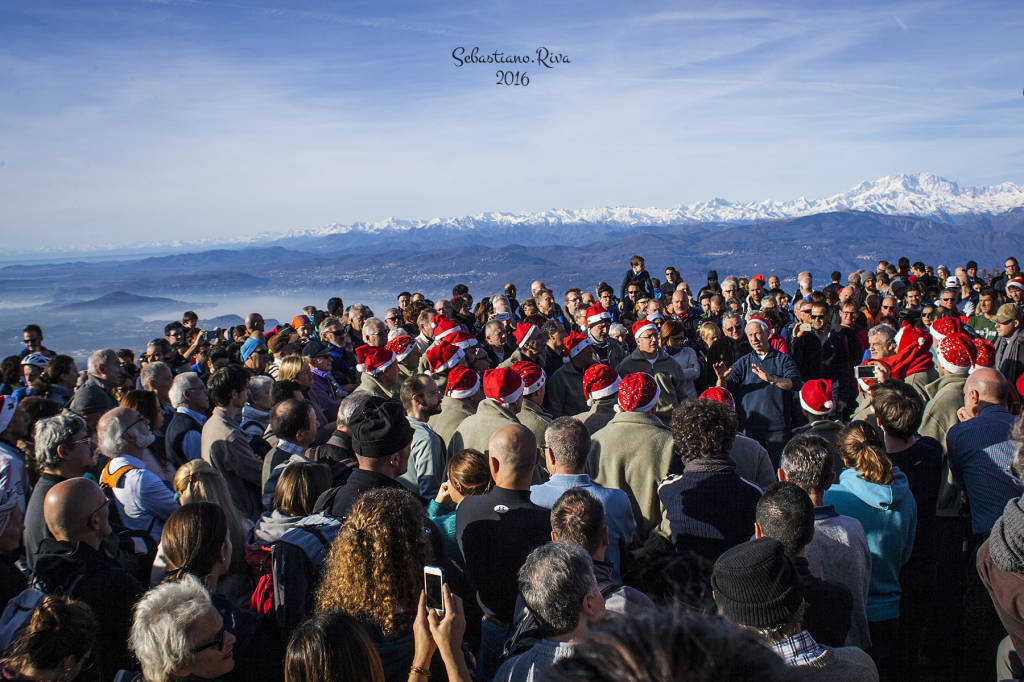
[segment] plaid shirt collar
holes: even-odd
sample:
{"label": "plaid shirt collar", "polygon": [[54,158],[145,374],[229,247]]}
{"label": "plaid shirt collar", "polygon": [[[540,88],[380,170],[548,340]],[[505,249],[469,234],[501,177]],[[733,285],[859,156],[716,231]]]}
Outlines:
{"label": "plaid shirt collar", "polygon": [[822,648],[805,629],[798,633],[780,640],[771,644],[771,648],[783,659],[788,666],[792,667],[807,665],[824,654],[826,649]]}

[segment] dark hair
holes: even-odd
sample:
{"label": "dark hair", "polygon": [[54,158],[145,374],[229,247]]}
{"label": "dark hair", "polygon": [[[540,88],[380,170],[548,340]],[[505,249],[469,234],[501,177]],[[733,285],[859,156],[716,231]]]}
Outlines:
{"label": "dark hair", "polygon": [[814,531],[814,506],[807,493],[794,482],[776,482],[765,490],[756,507],[756,521],[763,535],[779,541],[790,558],[795,558],[812,539]]}
{"label": "dark hair", "polygon": [[780,465],[787,479],[809,492],[822,493],[830,487],[833,481],[833,446],[822,437],[811,434],[801,434],[790,440],[782,452]]}
{"label": "dark hair", "polygon": [[452,289],[452,297],[460,297],[465,295],[469,293],[469,289],[467,285],[459,283],[455,285]]}
{"label": "dark hair", "polygon": [[184,325],[179,321],[173,321],[165,325],[164,330],[164,336],[170,335],[172,331],[180,330],[184,330]]}
{"label": "dark hair", "polygon": [[68,656],[83,660],[93,648],[100,627],[91,608],[83,602],[71,600],[62,596],[45,596],[35,608],[27,625],[13,645],[9,656],[17,672],[29,667],[41,670],[60,668]]}
{"label": "dark hair", "polygon": [[608,292],[614,295],[614,289],[608,284],[604,282],[600,282],[596,288],[597,295],[600,297],[602,293]]}
{"label": "dark hair", "polygon": [[17,385],[21,377],[21,370],[20,366],[21,358],[15,355],[4,357],[0,364],[0,376],[3,382],[13,386]]}
{"label": "dark hair", "polygon": [[298,625],[289,639],[284,660],[284,682],[385,682],[381,660],[364,627],[353,617],[337,609],[332,609],[313,616]]}
{"label": "dark hair", "polygon": [[332,297],[328,299],[327,306],[327,312],[332,316],[337,316],[341,312],[343,312],[344,303],[342,298],[338,297]]}
{"label": "dark hair", "polygon": [[683,402],[673,411],[671,419],[671,430],[676,451],[684,461],[700,458],[725,458],[732,447],[736,432],[736,420],[732,412],[722,403],[705,399],[690,399]]}
{"label": "dark hair", "polygon": [[551,509],[550,520],[555,541],[580,546],[592,555],[599,549],[605,522],[605,515],[603,503],[583,488],[575,487],[567,490],[559,497]]}
{"label": "dark hair", "polygon": [[837,443],[846,465],[857,470],[863,480],[876,484],[887,485],[892,483],[892,463],[885,449],[882,438],[877,429],[865,421],[858,420],[844,427],[839,433]]}
{"label": "dark hair", "polygon": [[273,508],[286,516],[306,516],[312,513],[316,502],[320,495],[332,486],[332,478],[330,469],[326,464],[318,462],[293,462],[286,465],[278,478],[273,497]]}
{"label": "dark hair", "polygon": [[639,264],[644,264],[645,262],[644,258],[639,255],[633,255],[630,259],[630,265],[635,266]]}
{"label": "dark hair", "polygon": [[58,382],[61,377],[74,367],[78,367],[73,357],[66,355],[59,354],[51,358],[41,374],[41,379],[47,384],[53,384]]}
{"label": "dark hair", "polygon": [[29,324],[23,329],[23,333],[32,333],[37,334],[41,337],[43,336],[42,331],[40,326],[36,324]]}
{"label": "dark hair", "polygon": [[555,419],[545,428],[545,444],[551,451],[552,457],[557,465],[567,467],[573,470],[580,470],[586,462],[591,448],[591,440],[590,435],[581,421],[573,417],[562,416]]}
{"label": "dark hair", "polygon": [[311,401],[289,398],[275,404],[271,410],[270,419],[270,428],[276,436],[293,442],[300,430],[307,430],[316,425],[315,417],[310,422],[310,410],[312,406]]}
{"label": "dark hair", "polygon": [[163,526],[161,544],[167,565],[166,580],[179,580],[184,573],[191,573],[202,581],[210,575],[220,559],[222,548],[228,532],[226,515],[219,505],[211,502],[191,502],[184,505],[170,515]]}
{"label": "dark hair", "polygon": [[149,421],[153,429],[157,429],[156,424],[160,411],[159,400],[156,393],[145,390],[135,389],[125,393],[119,402],[120,406],[128,407],[134,410]]}
{"label": "dark hair", "polygon": [[647,611],[633,618],[608,619],[591,627],[586,638],[575,646],[572,655],[556,663],[545,678],[550,682],[705,682],[713,680],[757,680],[761,682],[789,682],[798,678],[755,633],[736,627],[720,617],[698,614],[675,608]]}
{"label": "dark hair", "polygon": [[418,397],[422,399],[427,385],[427,381],[432,378],[426,374],[416,374],[409,377],[402,383],[399,395],[400,401],[405,412],[409,412],[413,406],[413,398]]}
{"label": "dark hair", "polygon": [[564,332],[565,330],[561,324],[561,323],[556,320],[547,320],[540,329],[543,338],[547,339],[554,334],[560,331]]}
{"label": "dark hair", "polygon": [[215,406],[220,407],[227,406],[230,402],[233,394],[239,391],[247,391],[249,372],[240,366],[234,365],[228,365],[213,372],[207,383],[208,395]]}
{"label": "dark hair", "polygon": [[874,387],[871,405],[879,425],[888,433],[899,439],[908,439],[915,434],[920,426],[924,411],[924,402],[915,390],[903,381],[891,379]]}
{"label": "dark hair", "polygon": [[295,392],[302,392],[301,386],[296,381],[290,380],[280,380],[273,383],[271,387],[270,397],[272,406],[290,399],[294,399]]}

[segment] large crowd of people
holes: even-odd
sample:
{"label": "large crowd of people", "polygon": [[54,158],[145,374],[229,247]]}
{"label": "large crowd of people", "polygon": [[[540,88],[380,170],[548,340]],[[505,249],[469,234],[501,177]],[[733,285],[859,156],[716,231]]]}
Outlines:
{"label": "large crowd of people", "polygon": [[288,682],[561,681],[1024,679],[1024,425],[1024,280],[1014,257],[991,278],[973,262],[952,269],[901,259],[819,284],[805,271],[786,292],[777,274],[719,277],[714,270],[692,288],[671,265],[656,279],[635,255],[618,290],[605,282],[556,294],[539,280],[522,299],[514,283],[476,302],[464,283],[436,301],[404,290],[382,315],[335,297],[271,329],[258,312],[231,329],[202,329],[194,311],[171,323],[141,351],[98,349],[85,364],[45,347],[42,327],[26,325],[23,348],[0,367],[0,680],[284,680]]}

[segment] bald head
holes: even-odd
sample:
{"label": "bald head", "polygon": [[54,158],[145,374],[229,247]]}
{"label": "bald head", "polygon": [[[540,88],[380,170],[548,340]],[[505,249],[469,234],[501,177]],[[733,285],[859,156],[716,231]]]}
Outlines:
{"label": "bald head", "polygon": [[56,484],[48,491],[44,500],[44,518],[47,526],[56,540],[74,543],[81,540],[98,547],[99,540],[107,534],[97,535],[104,525],[108,533],[109,527],[104,519],[102,524],[92,522],[94,517],[106,501],[106,497],[98,485],[90,479],[82,478],[72,478]]}
{"label": "bald head", "polygon": [[489,457],[497,460],[500,471],[504,474],[508,474],[531,471],[536,463],[537,455],[537,443],[534,434],[522,424],[511,424],[496,430],[489,440],[488,449]]}
{"label": "bald head", "polygon": [[964,392],[965,396],[973,392],[977,393],[979,402],[1001,405],[1006,405],[1009,389],[1009,384],[1003,375],[997,370],[990,368],[979,368],[969,375],[964,385]]}

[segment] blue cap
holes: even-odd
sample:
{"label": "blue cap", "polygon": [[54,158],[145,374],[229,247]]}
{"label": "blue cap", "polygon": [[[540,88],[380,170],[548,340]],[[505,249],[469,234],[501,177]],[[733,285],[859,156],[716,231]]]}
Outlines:
{"label": "blue cap", "polygon": [[242,344],[240,351],[240,358],[243,363],[261,346],[262,342],[256,338],[250,337]]}

